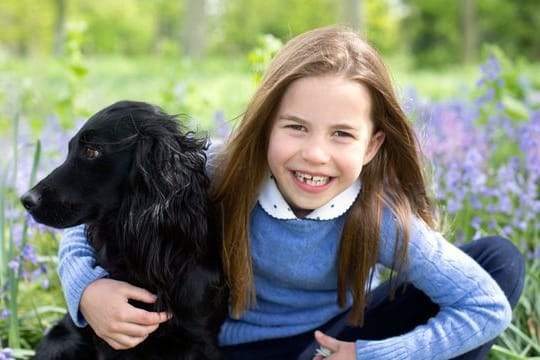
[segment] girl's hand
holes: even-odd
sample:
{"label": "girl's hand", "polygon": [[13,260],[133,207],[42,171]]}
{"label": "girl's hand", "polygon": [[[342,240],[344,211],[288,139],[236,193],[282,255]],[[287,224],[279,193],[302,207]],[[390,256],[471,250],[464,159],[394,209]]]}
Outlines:
{"label": "girl's hand", "polygon": [[318,343],[323,347],[329,350],[331,353],[329,356],[325,357],[319,354],[314,356],[313,360],[321,360],[325,359],[334,360],[352,360],[356,359],[356,347],[354,342],[348,342],[340,341],[324,334],[320,331],[315,331],[315,338]]}
{"label": "girl's hand", "polygon": [[166,312],[151,312],[137,308],[128,303],[129,298],[147,303],[155,303],[156,296],[144,289],[136,287],[124,282],[104,278],[94,281],[84,291],[81,298],[80,307],[81,312],[96,334],[116,350],[132,348],[142,342],[147,336],[158,328],[159,324],[169,319]]}

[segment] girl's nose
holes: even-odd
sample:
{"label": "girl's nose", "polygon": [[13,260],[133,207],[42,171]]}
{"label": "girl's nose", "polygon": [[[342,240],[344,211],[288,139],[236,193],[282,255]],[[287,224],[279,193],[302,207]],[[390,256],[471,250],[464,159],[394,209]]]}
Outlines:
{"label": "girl's nose", "polygon": [[313,139],[309,141],[306,141],[302,149],[302,158],[307,162],[314,164],[322,164],[327,163],[330,159],[330,154],[328,149],[326,145],[323,141]]}

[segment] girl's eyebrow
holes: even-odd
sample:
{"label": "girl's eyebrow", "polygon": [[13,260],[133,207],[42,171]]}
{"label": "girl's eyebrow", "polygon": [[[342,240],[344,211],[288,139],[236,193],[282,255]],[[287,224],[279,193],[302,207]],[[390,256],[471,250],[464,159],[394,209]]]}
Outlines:
{"label": "girl's eyebrow", "polygon": [[358,128],[349,124],[342,123],[344,124],[336,124],[331,127],[334,129],[351,130],[358,130]]}
{"label": "girl's eyebrow", "polygon": [[294,115],[286,114],[280,114],[278,117],[279,119],[295,121],[302,122],[306,122],[306,120]]}
{"label": "girl's eyebrow", "polygon": [[[278,116],[278,119],[283,120],[287,120],[294,121],[302,123],[307,123],[308,121],[300,117],[294,115],[288,114],[282,114]],[[346,123],[336,123],[338,124],[334,124],[330,127],[333,129],[346,130],[354,131],[352,130],[358,130],[358,128],[350,124]]]}

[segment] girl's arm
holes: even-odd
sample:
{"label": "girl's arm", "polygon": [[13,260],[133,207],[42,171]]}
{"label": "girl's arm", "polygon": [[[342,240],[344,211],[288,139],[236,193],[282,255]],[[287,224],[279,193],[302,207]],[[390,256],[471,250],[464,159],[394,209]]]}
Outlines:
{"label": "girl's arm", "polygon": [[87,325],[87,322],[79,311],[79,304],[81,300],[82,294],[88,285],[96,280],[107,276],[108,274],[103,268],[95,264],[95,252],[93,248],[89,243],[87,239],[85,225],[80,225],[65,230],[60,243],[59,254],[59,262],[58,271],[69,313],[76,325],[82,327]]}
{"label": "girl's arm", "polygon": [[[444,359],[451,358],[480,346],[499,335],[510,324],[512,313],[511,308],[504,294],[498,285],[484,269],[471,258],[459,249],[445,240],[442,235],[429,229],[422,221],[415,218],[411,220],[407,270],[404,279],[429,296],[433,302],[440,306],[440,312],[426,324],[417,327],[410,332],[399,336],[377,341],[357,340],[356,345],[357,359]],[[395,220],[389,210],[385,210],[382,225],[379,261],[386,266],[390,266],[393,260],[396,230]]]}
{"label": "girl's arm", "polygon": [[147,311],[137,308],[128,303],[129,298],[152,304],[155,300],[155,296],[146,290],[131,285],[127,283],[105,278],[108,274],[105,270],[95,264],[95,252],[92,246],[88,243],[86,235],[86,227],[82,225],[66,230],[60,243],[59,256],[59,274],[70,315],[77,326],[90,325],[97,335],[115,349],[126,349],[135,346],[144,340],[148,334],[156,330],[160,323],[167,320],[167,314]]}

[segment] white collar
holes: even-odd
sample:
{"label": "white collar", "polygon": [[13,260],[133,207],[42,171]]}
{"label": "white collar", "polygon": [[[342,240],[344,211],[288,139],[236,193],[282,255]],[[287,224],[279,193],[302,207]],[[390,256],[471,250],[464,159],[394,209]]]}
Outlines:
{"label": "white collar", "polygon": [[[278,219],[285,220],[298,219],[283,197],[278,188],[273,176],[269,174],[267,179],[263,186],[258,198],[258,201],[262,208],[271,216]],[[306,219],[321,220],[331,220],[340,216],[344,213],[351,207],[359,193],[361,188],[360,180],[358,180],[323,206],[314,210],[305,217]]]}

